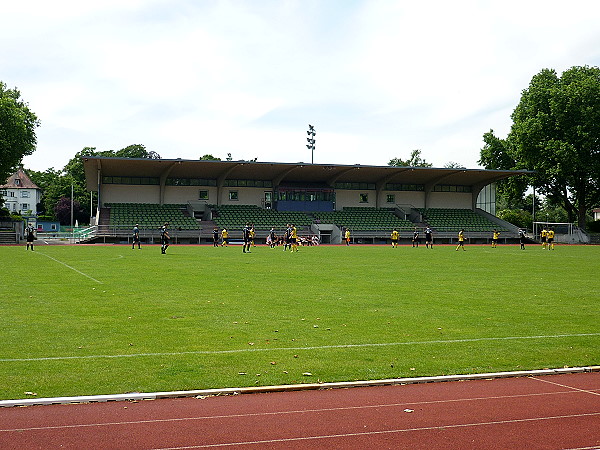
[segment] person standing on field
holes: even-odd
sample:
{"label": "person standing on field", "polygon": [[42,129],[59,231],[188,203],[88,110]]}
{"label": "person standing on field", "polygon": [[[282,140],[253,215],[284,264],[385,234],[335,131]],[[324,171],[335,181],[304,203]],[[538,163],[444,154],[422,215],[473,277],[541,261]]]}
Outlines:
{"label": "person standing on field", "polygon": [[291,224],[290,241],[291,248],[291,252],[298,252],[298,238],[297,229],[295,226],[295,224]]}
{"label": "person standing on field", "polygon": [[545,226],[543,228],[540,234],[541,245],[543,249],[546,249],[547,244],[547,240],[548,232]]}
{"label": "person standing on field", "polygon": [[225,228],[223,228],[221,232],[222,242],[221,246],[227,247],[228,245],[228,230]]}
{"label": "person standing on field", "polygon": [[495,229],[493,231],[492,240],[491,244],[492,248],[497,248],[497,244],[499,237],[500,233]]}
{"label": "person standing on field", "polygon": [[137,224],[136,223],[133,229],[132,244],[132,249],[134,249],[137,242],[138,248],[139,249],[141,249],[140,239],[139,232],[139,225]]}
{"label": "person standing on field", "polygon": [[555,232],[553,228],[549,228],[548,232],[547,233],[547,249],[550,250],[554,250],[554,244]]}
{"label": "person standing on field", "polygon": [[427,226],[424,232],[425,232],[425,238],[426,248],[433,248],[432,231],[430,227],[428,226]]}
{"label": "person standing on field", "polygon": [[526,236],[525,230],[521,229],[519,229],[519,237],[520,249],[525,250],[525,246]]}
{"label": "person standing on field", "polygon": [[26,250],[29,250],[30,246],[32,251],[34,251],[34,241],[35,239],[34,230],[33,226],[29,225],[26,229]]}
{"label": "person standing on field", "polygon": [[412,241],[412,247],[415,248],[415,247],[418,248],[419,244],[419,232],[416,226],[414,229]]}
{"label": "person standing on field", "polygon": [[243,253],[250,253],[251,237],[251,227],[249,223],[247,223],[243,229]]}
{"label": "person standing on field", "polygon": [[347,228],[345,232],[345,233],[344,237],[346,242],[346,246],[350,246],[351,237],[351,233],[349,229]]}
{"label": "person standing on field", "polygon": [[463,251],[465,251],[464,243],[465,239],[464,233],[464,229],[461,229],[458,234],[458,244],[456,248],[456,252],[457,251],[460,249],[458,248],[462,248]]}
{"label": "person standing on field", "polygon": [[399,236],[399,232],[395,229],[394,229],[391,234],[391,242],[392,248],[397,248],[398,244]]}
{"label": "person standing on field", "polygon": [[218,247],[219,243],[219,232],[218,227],[214,227],[213,230],[213,247]]}
{"label": "person standing on field", "polygon": [[161,228],[161,253],[166,255],[166,251],[170,244],[170,236],[167,228],[169,224],[165,223]]}

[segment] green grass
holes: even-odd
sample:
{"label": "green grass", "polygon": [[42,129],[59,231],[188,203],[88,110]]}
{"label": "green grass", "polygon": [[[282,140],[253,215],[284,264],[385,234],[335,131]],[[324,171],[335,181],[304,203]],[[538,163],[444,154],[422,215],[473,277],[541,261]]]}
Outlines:
{"label": "green grass", "polygon": [[36,392],[38,397],[82,395],[355,380],[592,365],[600,364],[600,291],[597,284],[600,247],[559,246],[553,253],[532,245],[522,252],[517,246],[485,247],[468,246],[465,252],[439,246],[433,250],[368,246],[303,248],[295,254],[262,246],[244,256],[239,246],[225,248],[172,246],[164,256],[156,246],[133,250],[127,246],[38,246],[35,252],[26,252],[24,247],[2,247],[3,263],[0,291],[0,399],[24,398],[26,392]]}

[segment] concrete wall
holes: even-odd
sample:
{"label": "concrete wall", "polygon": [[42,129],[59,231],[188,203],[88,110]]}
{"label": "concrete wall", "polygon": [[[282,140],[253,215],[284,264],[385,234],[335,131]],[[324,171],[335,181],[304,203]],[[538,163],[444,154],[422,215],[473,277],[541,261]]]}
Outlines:
{"label": "concrete wall", "polygon": [[[341,210],[345,207],[376,207],[376,190],[336,190],[336,209]],[[360,202],[360,194],[363,193],[368,194],[368,202],[364,203]]]}
{"label": "concrete wall", "polygon": [[[379,207],[383,208],[388,207],[394,207],[396,204],[401,205],[409,205],[416,208],[423,208],[425,201],[425,191],[382,191],[381,194]],[[395,195],[395,203],[391,204],[386,202],[386,198],[388,194]]]}
{"label": "concrete wall", "polygon": [[158,204],[160,201],[160,186],[147,186],[107,184],[101,186],[101,201],[103,205],[107,203],[149,203]]}
{"label": "concrete wall", "polygon": [[472,209],[472,193],[465,193],[431,192],[429,197],[428,208],[445,208],[468,209]]}
{"label": "concrete wall", "polygon": [[217,204],[217,188],[210,186],[165,186],[165,193],[164,204],[185,204],[189,201],[199,201],[199,194],[200,190],[209,192],[209,197],[206,203],[213,204]]}
{"label": "concrete wall", "polygon": [[[190,201],[198,201],[199,190],[209,190],[209,198],[205,203],[214,204],[238,204],[242,205],[251,204],[262,206],[264,199],[264,193],[271,190],[267,188],[229,187],[222,187],[219,192],[220,202],[218,201],[217,188],[206,186],[166,186],[164,203],[169,204],[184,204]],[[160,203],[160,186],[112,185],[102,185],[102,203]],[[345,207],[375,207],[377,192],[373,190],[336,190],[336,209],[341,210]],[[402,205],[410,205],[416,208],[423,208],[425,204],[425,192],[415,191],[381,191],[379,195],[379,207],[393,207],[397,204]],[[472,209],[472,193],[431,192],[429,195],[428,208],[451,208]],[[229,200],[229,191],[238,191],[238,201]],[[387,194],[395,194],[395,204],[385,202]],[[360,202],[360,193],[368,193],[368,202]]]}
{"label": "concrete wall", "polygon": [[[259,188],[237,187],[222,187],[220,195],[220,204],[224,205],[229,204],[236,204],[245,205],[250,204],[262,206],[264,198],[264,193],[272,190],[269,188]],[[229,191],[238,191],[238,201],[229,200]]]}

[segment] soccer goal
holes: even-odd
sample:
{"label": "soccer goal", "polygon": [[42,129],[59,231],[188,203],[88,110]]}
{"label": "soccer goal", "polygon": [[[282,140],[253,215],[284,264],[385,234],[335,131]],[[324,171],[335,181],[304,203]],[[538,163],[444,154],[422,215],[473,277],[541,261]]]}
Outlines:
{"label": "soccer goal", "polygon": [[541,232],[544,228],[547,230],[551,228],[555,231],[555,242],[571,243],[580,242],[581,240],[579,234],[574,232],[575,231],[573,223],[545,222],[533,222],[533,234],[535,239],[539,239]]}

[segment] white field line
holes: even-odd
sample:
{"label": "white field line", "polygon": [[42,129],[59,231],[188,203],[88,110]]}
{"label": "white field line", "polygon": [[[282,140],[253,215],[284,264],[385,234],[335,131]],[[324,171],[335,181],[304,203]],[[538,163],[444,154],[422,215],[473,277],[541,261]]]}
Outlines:
{"label": "white field line", "polygon": [[345,344],[334,345],[299,347],[250,348],[226,350],[196,351],[143,353],[108,355],[89,355],[67,356],[58,356],[27,358],[0,358],[0,362],[32,362],[39,361],[72,360],[112,358],[123,358],[165,356],[196,355],[213,355],[239,353],[286,351],[321,350],[336,349],[380,347],[416,345],[451,344],[490,341],[515,340],[544,339],[552,339],[576,337],[587,337],[600,336],[600,333],[582,333],[580,334],[571,334],[528,336],[496,337],[464,339],[420,341],[405,342],[383,343]]}
{"label": "white field line", "polygon": [[0,432],[19,432],[51,430],[104,427],[123,425],[143,425],[147,424],[181,422],[248,418],[290,415],[297,415],[346,411],[355,411],[386,408],[401,408],[440,404],[448,404],[495,400],[516,399],[545,396],[566,395],[575,394],[575,391],[567,390],[568,391],[519,394],[496,396],[476,397],[412,402],[392,403],[324,408],[316,408],[292,410],[282,410],[253,413],[221,414],[222,415],[162,418],[139,420],[72,424],[0,429]]}
{"label": "white field line", "polygon": [[369,436],[411,432],[424,431],[446,430],[460,428],[465,428],[483,426],[502,425],[520,423],[534,422],[552,420],[561,420],[573,418],[594,417],[600,415],[600,412],[596,413],[588,413],[553,416],[546,416],[530,418],[493,421],[458,424],[435,426],[429,426],[410,428],[375,431],[358,432],[328,435],[319,435],[251,441],[247,441],[220,443],[155,449],[156,450],[174,450],[221,447],[230,447],[234,446],[267,444],[328,439],[336,439],[361,436]]}
{"label": "white field line", "polygon": [[589,394],[596,395],[600,396],[600,393],[598,392],[587,390],[565,385],[563,384],[557,383],[547,380],[538,378],[534,376],[529,378],[533,379],[533,380],[546,383],[565,388],[570,389],[576,392],[588,393]]}
{"label": "white field line", "polygon": [[85,274],[87,273],[82,272],[75,268],[61,261],[42,252],[37,251],[37,254],[40,254],[58,263],[63,265],[68,268],[92,280],[97,283],[102,284],[103,284],[101,281],[97,280],[89,275]]}

